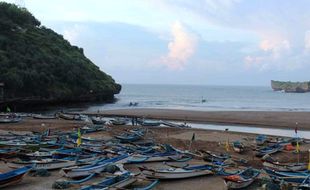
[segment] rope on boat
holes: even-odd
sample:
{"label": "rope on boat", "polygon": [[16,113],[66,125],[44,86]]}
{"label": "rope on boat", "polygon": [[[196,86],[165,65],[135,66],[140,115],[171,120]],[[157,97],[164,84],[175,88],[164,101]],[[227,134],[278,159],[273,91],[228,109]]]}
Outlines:
{"label": "rope on boat", "polygon": [[30,176],[35,177],[39,177],[37,176],[42,177],[49,177],[51,175],[49,171],[45,169],[36,169],[38,170],[34,170],[31,174],[30,172]]}
{"label": "rope on boat", "polygon": [[265,189],[268,190],[280,190],[280,186],[277,184],[276,184],[270,179],[266,177],[264,177],[260,179],[259,182],[261,185],[261,186],[265,186]]}
{"label": "rope on boat", "polygon": [[53,189],[66,189],[70,187],[70,183],[67,181],[55,181],[52,186]]}
{"label": "rope on boat", "polygon": [[106,166],[104,170],[106,172],[111,173],[115,173],[115,172],[120,170],[120,168],[115,165],[111,164],[110,164]]}

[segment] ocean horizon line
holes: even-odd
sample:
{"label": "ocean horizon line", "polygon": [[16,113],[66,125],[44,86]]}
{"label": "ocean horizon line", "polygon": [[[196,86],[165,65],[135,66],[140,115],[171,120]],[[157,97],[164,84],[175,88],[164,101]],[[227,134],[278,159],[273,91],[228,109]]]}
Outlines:
{"label": "ocean horizon line", "polygon": [[270,87],[271,89],[271,86],[269,85],[248,85],[238,84],[240,85],[234,84],[230,85],[214,84],[175,84],[169,83],[165,84],[157,83],[119,83],[122,85],[141,85],[146,86],[144,85],[161,86],[194,86],[211,87]]}

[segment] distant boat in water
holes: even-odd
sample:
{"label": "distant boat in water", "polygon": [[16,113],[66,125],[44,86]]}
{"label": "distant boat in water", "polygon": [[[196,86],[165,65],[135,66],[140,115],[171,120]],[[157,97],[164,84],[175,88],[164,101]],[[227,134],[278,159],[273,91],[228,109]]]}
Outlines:
{"label": "distant boat in water", "polygon": [[135,106],[133,107],[138,106],[138,102],[131,102],[130,101],[129,106]]}

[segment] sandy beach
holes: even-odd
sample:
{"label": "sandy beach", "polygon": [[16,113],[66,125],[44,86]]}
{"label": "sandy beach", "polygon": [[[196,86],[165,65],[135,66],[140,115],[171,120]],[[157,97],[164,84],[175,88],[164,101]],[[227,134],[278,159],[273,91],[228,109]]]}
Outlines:
{"label": "sandy beach", "polygon": [[162,119],[184,121],[189,122],[197,122],[219,124],[238,125],[255,126],[272,128],[295,129],[296,125],[299,129],[306,130],[310,130],[310,112],[287,112],[265,111],[198,111],[186,110],[164,109],[138,108],[133,109],[124,109],[108,110],[93,112],[84,112],[85,114],[94,115],[115,116],[142,117],[151,119]]}
{"label": "sandy beach", "polygon": [[[147,127],[148,132],[144,140],[152,139],[159,143],[165,143],[170,144],[182,150],[188,150],[193,133],[197,134],[190,150],[194,152],[198,150],[213,151],[219,153],[228,153],[237,158],[247,159],[248,163],[242,166],[250,166],[258,169],[262,168],[262,163],[259,158],[254,156],[254,152],[251,147],[254,141],[256,135],[237,132],[208,130],[191,128],[185,129],[162,127]],[[297,118],[301,129],[310,129],[306,124],[310,123],[310,119],[306,117],[309,113],[269,112],[205,112],[174,110],[140,109],[128,110],[101,111],[99,114],[110,116],[120,115],[127,116],[144,116],[148,118],[153,118],[175,120],[182,120],[186,117],[186,121],[204,122],[234,124],[256,125],[268,127],[268,126],[284,128],[292,128],[293,122],[291,121]],[[65,131],[84,126],[86,123],[82,121],[69,121],[60,119],[48,120],[38,120],[29,118],[25,118],[22,122],[14,124],[8,124],[0,125],[0,134],[5,134],[9,131],[20,133],[26,133],[32,131],[41,132],[49,128],[53,131]],[[205,176],[196,178],[180,180],[163,181],[153,189],[157,190],[180,189],[188,190],[197,189],[206,189],[222,190],[226,189],[223,179],[217,176]],[[6,188],[10,190],[17,189],[33,190],[46,189],[52,189],[52,184],[58,179],[63,179],[57,170],[51,172],[51,177],[32,177],[27,175],[22,182],[17,185]],[[120,133],[133,126],[109,126],[110,130],[93,133],[84,136],[103,139],[111,139],[115,135]],[[235,153],[231,149],[227,152],[225,145],[228,139],[231,142],[237,140],[242,141],[247,147],[245,152],[241,154]],[[293,152],[287,151],[274,154],[274,158],[278,159],[284,162],[296,162],[298,158]],[[301,144],[300,162],[308,162],[308,149],[310,149],[310,144]],[[139,172],[136,164],[128,164],[124,167],[135,173]],[[166,167],[162,162],[157,163],[143,164],[144,165],[157,168]],[[203,160],[195,158],[188,163],[193,164],[204,164]],[[8,171],[9,169],[4,162],[0,162],[0,167],[1,171]],[[79,188],[79,186],[75,186],[69,189],[74,189]],[[98,180],[102,175],[96,178]]]}

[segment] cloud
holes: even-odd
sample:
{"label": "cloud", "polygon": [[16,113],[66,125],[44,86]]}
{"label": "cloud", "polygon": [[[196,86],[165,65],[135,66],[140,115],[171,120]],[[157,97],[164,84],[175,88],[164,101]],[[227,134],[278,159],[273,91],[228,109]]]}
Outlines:
{"label": "cloud", "polygon": [[260,69],[272,69],[276,68],[291,69],[310,66],[308,62],[302,60],[307,52],[310,55],[310,24],[308,7],[310,6],[310,1],[305,0],[301,0],[297,2],[293,2],[289,0],[284,0],[280,2],[276,0],[263,1],[257,0],[250,1],[242,0],[198,0],[194,1],[180,0],[162,0],[163,3],[172,10],[177,11],[186,10],[182,12],[190,13],[193,18],[199,19],[207,24],[212,24],[224,29],[227,28],[256,33],[259,39],[256,43],[256,48],[252,53],[244,57],[246,67],[249,67],[249,62],[262,63],[260,64],[254,64],[264,66]]}
{"label": "cloud", "polygon": [[305,32],[305,37],[304,41],[305,45],[304,43],[305,46],[305,49],[308,50],[310,50],[310,30],[309,30]]}
{"label": "cloud", "polygon": [[175,70],[179,70],[184,68],[189,59],[195,52],[195,51],[197,44],[198,39],[197,35],[185,28],[183,24],[181,22],[177,21],[171,26],[171,31],[172,39],[168,44],[168,48],[169,52],[166,56],[162,57],[162,63],[168,67],[169,68]]}

